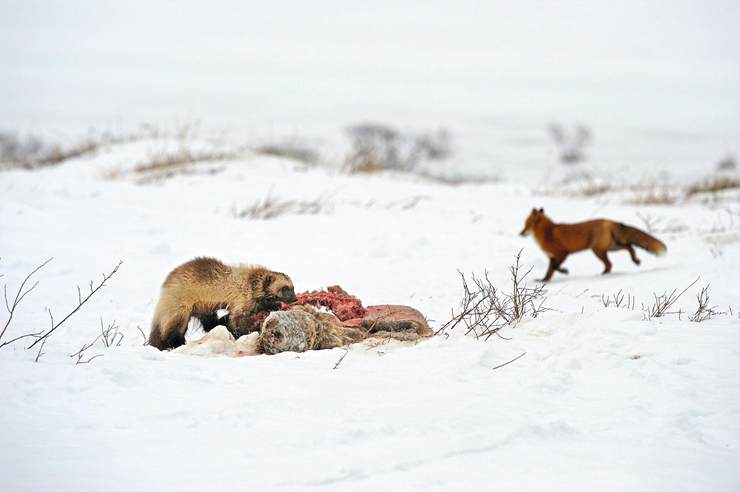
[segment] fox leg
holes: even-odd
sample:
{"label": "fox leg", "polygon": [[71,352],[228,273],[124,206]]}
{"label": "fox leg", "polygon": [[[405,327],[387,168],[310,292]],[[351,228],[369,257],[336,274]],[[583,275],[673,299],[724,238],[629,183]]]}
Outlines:
{"label": "fox leg", "polygon": [[541,280],[543,282],[548,282],[551,278],[553,274],[554,270],[555,259],[551,257],[549,259],[549,263],[547,271],[545,275]]}
{"label": "fox leg", "polygon": [[607,274],[611,272],[611,270],[612,264],[608,258],[607,253],[606,251],[593,250],[594,254],[604,263],[605,270],[601,273],[603,274]]}
{"label": "fox leg", "polygon": [[561,256],[559,257],[550,257],[550,261],[549,263],[547,272],[545,276],[542,280],[543,282],[547,282],[551,280],[554,271],[558,271],[562,273],[568,273],[567,269],[561,269],[560,266],[565,260],[566,256]]}
{"label": "fox leg", "polygon": [[558,261],[555,270],[559,272],[564,274],[568,274],[569,273],[568,269],[564,268],[561,267],[562,263],[564,263],[564,262],[567,257],[567,255],[565,255]]}
{"label": "fox leg", "polygon": [[630,255],[632,260],[636,265],[640,265],[640,261],[636,254],[634,249],[631,244],[627,244],[625,248],[626,249],[627,249]]}

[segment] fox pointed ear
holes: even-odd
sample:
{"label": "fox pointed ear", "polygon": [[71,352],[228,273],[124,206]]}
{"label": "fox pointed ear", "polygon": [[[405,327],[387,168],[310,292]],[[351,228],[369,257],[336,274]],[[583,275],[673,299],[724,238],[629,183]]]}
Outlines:
{"label": "fox pointed ear", "polygon": [[539,213],[544,213],[544,208],[541,208],[537,211],[539,211]]}

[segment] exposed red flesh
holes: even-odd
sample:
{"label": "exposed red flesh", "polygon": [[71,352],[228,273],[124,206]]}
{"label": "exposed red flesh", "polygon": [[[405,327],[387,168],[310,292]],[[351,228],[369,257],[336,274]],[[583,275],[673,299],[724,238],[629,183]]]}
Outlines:
{"label": "exposed red flesh", "polygon": [[[326,320],[340,327],[365,330],[369,332],[384,331],[394,331],[412,328],[420,335],[426,336],[431,335],[431,331],[423,315],[416,310],[407,306],[384,305],[364,307],[358,298],[349,294],[337,285],[329,287],[325,290],[305,292],[297,295],[297,301],[291,304],[282,304],[281,309],[287,310],[300,305],[324,306],[331,310],[333,314],[324,314]],[[251,327],[248,331],[259,331],[269,312],[260,312],[251,315]]]}

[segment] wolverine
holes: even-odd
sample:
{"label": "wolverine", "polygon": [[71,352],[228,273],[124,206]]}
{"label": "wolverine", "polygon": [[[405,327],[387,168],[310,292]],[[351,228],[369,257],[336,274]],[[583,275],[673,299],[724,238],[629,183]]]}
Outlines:
{"label": "wolverine", "polygon": [[544,208],[531,210],[520,235],[525,236],[532,233],[537,243],[550,260],[547,272],[542,281],[546,282],[551,279],[555,270],[566,275],[569,271],[561,267],[569,254],[589,249],[604,263],[603,275],[611,272],[612,265],[607,255],[607,251],[627,250],[636,266],[640,263],[633,246],[639,247],[658,256],[665,254],[666,248],[664,243],[652,236],[634,227],[609,220],[601,219],[571,224],[555,224],[544,212]]}
{"label": "wolverine", "polygon": [[[233,335],[244,334],[250,331],[254,313],[278,310],[282,303],[291,303],[297,301],[292,280],[283,273],[271,271],[262,266],[244,265],[227,265],[214,258],[200,257],[182,264],[169,273],[162,286],[159,300],[154,315],[148,344],[162,350],[174,348],[184,344],[188,323],[191,317],[199,319],[207,332],[219,323],[224,323]],[[228,318],[219,320],[217,312],[223,308],[229,311]]]}

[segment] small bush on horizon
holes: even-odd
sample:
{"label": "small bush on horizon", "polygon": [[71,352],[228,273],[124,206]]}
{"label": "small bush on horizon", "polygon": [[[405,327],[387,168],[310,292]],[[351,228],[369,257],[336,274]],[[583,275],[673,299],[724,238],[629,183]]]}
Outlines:
{"label": "small bush on horizon", "polygon": [[417,134],[403,133],[387,125],[375,123],[362,123],[346,127],[346,133],[351,141],[352,148],[345,160],[345,169],[350,173],[370,173],[385,170],[395,170],[409,172],[415,171],[420,162],[445,160],[450,157],[452,153],[450,133],[444,129],[426,133]]}
{"label": "small bush on horizon", "polygon": [[569,130],[559,123],[551,123],[548,128],[549,133],[555,144],[558,150],[559,158],[562,163],[569,165],[577,164],[587,159],[585,151],[586,146],[592,142],[592,131],[587,127],[580,124]]}

